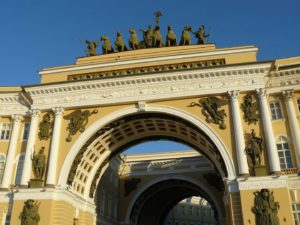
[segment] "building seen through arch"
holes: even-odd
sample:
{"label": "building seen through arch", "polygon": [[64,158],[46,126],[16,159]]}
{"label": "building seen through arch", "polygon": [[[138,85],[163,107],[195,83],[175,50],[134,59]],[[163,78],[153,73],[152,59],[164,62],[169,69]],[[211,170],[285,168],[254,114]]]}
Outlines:
{"label": "building seen through arch", "polygon": [[[27,86],[15,87],[0,87],[0,173],[2,177],[0,185],[0,224],[27,224],[30,220],[39,225],[149,225],[181,224],[192,225],[206,224],[229,225],[256,224],[295,224],[299,223],[300,193],[300,138],[299,110],[300,94],[300,57],[294,57],[264,61],[257,61],[258,48],[254,46],[245,46],[217,48],[215,44],[200,44],[140,49],[78,58],[74,64],[70,65],[45,68],[40,71],[41,83]],[[124,155],[124,151],[142,143],[162,140],[172,141],[186,145],[189,150]],[[174,215],[176,210],[198,198],[205,203],[206,220],[197,222],[181,220],[181,214]],[[190,206],[184,214],[190,214]]]}

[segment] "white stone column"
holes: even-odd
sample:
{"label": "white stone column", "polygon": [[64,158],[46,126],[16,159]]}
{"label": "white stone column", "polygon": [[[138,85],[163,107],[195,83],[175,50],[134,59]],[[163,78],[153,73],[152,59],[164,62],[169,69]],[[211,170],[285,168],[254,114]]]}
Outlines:
{"label": "white stone column", "polygon": [[35,140],[37,131],[40,112],[39,110],[32,110],[30,111],[31,115],[31,120],[29,134],[27,141],[26,149],[25,154],[24,163],[21,180],[21,186],[23,187],[27,187],[30,177],[32,165],[32,159],[31,161],[32,154],[34,150]]}
{"label": "white stone column", "polygon": [[62,121],[63,113],[64,111],[62,107],[57,107],[52,109],[55,115],[54,124],[52,135],[50,151],[49,155],[48,166],[47,176],[46,181],[46,185],[49,187],[54,187],[56,183],[56,182],[57,160],[59,147],[60,135]]}
{"label": "white stone column", "polygon": [[249,171],[246,153],[245,152],[245,145],[244,134],[241,120],[240,109],[238,99],[239,91],[229,91],[228,93],[230,97],[231,108],[232,116],[231,114],[233,124],[236,150],[237,156],[238,167],[239,175],[242,176],[249,175]]}
{"label": "white stone column", "polygon": [[12,180],[13,174],[13,168],[14,158],[16,155],[16,151],[20,128],[20,126],[22,119],[23,119],[21,115],[12,115],[13,125],[9,143],[9,146],[7,154],[5,163],[4,172],[1,185],[1,188],[9,188]]}
{"label": "white stone column", "polygon": [[296,159],[298,171],[299,174],[300,170],[300,131],[294,105],[292,98],[293,94],[293,90],[284,90],[286,91],[282,91],[283,97],[284,95],[285,103],[286,107],[288,116],[290,129],[292,136],[292,140],[293,142],[296,155]]}
{"label": "white stone column", "polygon": [[281,174],[281,171],[279,159],[278,155],[274,136],[271,119],[270,115],[269,106],[267,100],[267,94],[265,89],[261,88],[256,90],[257,92],[258,97],[260,106],[260,110],[263,127],[267,150],[269,162],[270,170],[272,174]]}

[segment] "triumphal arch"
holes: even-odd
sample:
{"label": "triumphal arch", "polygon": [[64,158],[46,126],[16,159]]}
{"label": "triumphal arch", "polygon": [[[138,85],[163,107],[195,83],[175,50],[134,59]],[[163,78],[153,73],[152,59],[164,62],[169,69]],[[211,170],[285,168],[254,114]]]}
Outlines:
{"label": "triumphal arch", "polygon": [[[74,225],[114,224],[135,225],[162,224],[167,212],[181,199],[194,195],[203,196],[212,205],[217,225],[270,224],[299,224],[300,210],[300,181],[299,177],[300,161],[300,129],[299,125],[300,95],[300,58],[296,57],[266,61],[257,61],[258,48],[254,46],[245,46],[217,48],[215,44],[208,44],[200,39],[207,36],[201,27],[196,35],[199,44],[192,44],[183,37],[179,46],[170,37],[163,48],[159,38],[152,39],[152,47],[148,47],[146,32],[143,49],[140,42],[135,42],[133,29],[130,46],[125,47],[116,43],[114,53],[107,36],[102,36],[104,54],[96,54],[97,42],[87,41],[89,56],[78,58],[74,64],[42,69],[39,73],[41,80],[40,84],[17,87],[0,87],[0,143],[1,167],[0,220],[3,224]],[[183,153],[162,154],[162,158],[142,157],[127,161],[120,154],[129,147],[150,140],[170,140],[186,144],[199,154]],[[109,214],[102,220],[104,207]],[[159,31],[159,25],[155,25],[154,33]],[[191,32],[187,26],[183,32]],[[119,32],[116,38],[122,39]]]}

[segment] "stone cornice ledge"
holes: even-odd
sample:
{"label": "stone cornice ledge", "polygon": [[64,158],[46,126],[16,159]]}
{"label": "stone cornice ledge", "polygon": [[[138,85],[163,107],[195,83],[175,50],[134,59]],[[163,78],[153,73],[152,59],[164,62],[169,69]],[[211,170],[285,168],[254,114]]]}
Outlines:
{"label": "stone cornice ledge", "polygon": [[58,106],[62,106],[71,108],[77,106],[87,106],[111,104],[122,103],[136,102],[141,100],[146,101],[168,99],[183,97],[189,97],[203,95],[213,93],[225,93],[229,90],[237,89],[245,91],[265,87],[265,78],[269,71],[270,63],[255,65],[246,65],[222,68],[176,72],[177,71],[162,74],[158,73],[138,76],[132,76],[110,79],[88,80],[77,82],[72,82],[31,87],[24,87],[25,91],[29,94],[33,102],[32,109],[47,109]]}
{"label": "stone cornice ledge", "polygon": [[[87,211],[93,214],[95,213],[95,205],[91,202],[87,201],[80,197],[75,194],[74,194],[67,190],[61,189],[50,189],[47,188],[43,189],[20,189],[16,192],[14,192],[14,200],[24,200],[24,201],[28,199],[39,200],[44,200],[63,201],[83,211]],[[8,202],[9,198],[10,192],[3,192],[1,193],[0,194],[0,203],[3,202]]]}
{"label": "stone cornice ledge", "polygon": [[18,114],[23,115],[27,114],[28,110],[29,110],[25,105],[24,101],[23,101],[21,95],[20,97],[20,92],[15,92],[17,93],[0,93],[0,116],[9,116],[13,114]]}

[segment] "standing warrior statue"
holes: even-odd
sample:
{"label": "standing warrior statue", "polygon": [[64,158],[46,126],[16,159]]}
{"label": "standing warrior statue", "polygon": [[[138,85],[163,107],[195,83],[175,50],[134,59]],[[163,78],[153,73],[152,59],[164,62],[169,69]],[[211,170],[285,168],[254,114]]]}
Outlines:
{"label": "standing warrior statue", "polygon": [[139,48],[139,44],[138,37],[137,38],[136,30],[133,28],[132,27],[129,31],[130,33],[129,44],[129,48],[132,50],[138,49]]}
{"label": "standing warrior statue", "polygon": [[34,154],[32,158],[32,166],[35,178],[36,179],[42,179],[43,176],[45,171],[46,157],[44,153],[44,151],[45,147],[41,147],[41,148],[36,156],[34,152]]}
{"label": "standing warrior statue", "polygon": [[247,154],[248,154],[251,159],[251,162],[253,167],[261,165],[261,160],[262,146],[262,142],[263,142],[262,138],[256,136],[256,134],[254,130],[252,128],[252,131],[250,135],[250,142],[248,146],[247,146],[245,150]]}
{"label": "standing warrior statue", "polygon": [[205,29],[204,25],[201,25],[198,30],[199,31],[193,32],[192,32],[195,36],[198,39],[197,44],[206,44],[205,38],[210,37],[208,36],[210,35],[205,33]]}

